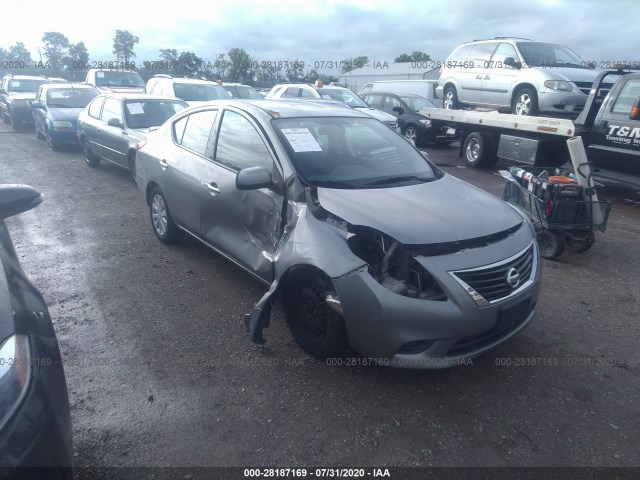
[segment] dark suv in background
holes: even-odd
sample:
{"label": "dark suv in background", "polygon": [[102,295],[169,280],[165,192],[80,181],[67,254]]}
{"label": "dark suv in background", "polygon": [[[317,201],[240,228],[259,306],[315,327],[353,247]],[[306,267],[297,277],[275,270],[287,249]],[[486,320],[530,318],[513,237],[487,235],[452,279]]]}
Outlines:
{"label": "dark suv in background", "polygon": [[0,113],[4,122],[11,125],[14,130],[19,130],[22,123],[33,124],[33,118],[29,102],[35,99],[37,91],[42,84],[49,82],[49,78],[37,76],[17,75],[8,74],[4,76],[0,85]]}

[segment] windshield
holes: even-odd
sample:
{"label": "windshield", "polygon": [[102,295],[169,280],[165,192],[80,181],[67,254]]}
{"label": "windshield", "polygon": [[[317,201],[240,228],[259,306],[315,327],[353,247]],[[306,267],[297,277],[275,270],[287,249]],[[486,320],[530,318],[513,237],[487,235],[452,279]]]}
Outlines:
{"label": "windshield", "polygon": [[57,89],[53,90],[49,89],[47,93],[46,100],[47,106],[51,108],[83,108],[94,98],[100,93],[93,89]]}
{"label": "windshield", "polygon": [[405,102],[412,112],[418,113],[421,108],[437,108],[437,106],[428,100],[422,97],[418,96],[400,96],[401,100]]}
{"label": "windshield", "polygon": [[137,73],[133,72],[105,71],[96,72],[96,86],[129,87],[144,88],[145,86],[144,80]]}
{"label": "windshield", "polygon": [[37,92],[39,87],[43,84],[48,82],[45,80],[10,80],[8,87],[8,92],[17,92],[30,93]]}
{"label": "windshield", "polygon": [[329,88],[318,88],[317,90],[322,98],[336,100],[345,103],[351,107],[356,108],[369,108],[369,105],[367,103],[354,93],[347,89]]}
{"label": "windshield", "polygon": [[226,90],[224,88],[214,84],[199,84],[177,83],[174,86],[175,96],[186,101],[206,101],[222,99],[229,99],[230,97]]}
{"label": "windshield", "polygon": [[402,137],[377,120],[366,118],[324,117],[320,118],[302,118],[273,120],[274,127],[281,141],[289,153],[296,170],[305,182],[311,185],[332,188],[381,188],[387,186],[409,185],[434,180],[436,175],[433,169],[426,159]]}
{"label": "windshield", "polygon": [[569,49],[561,45],[537,42],[517,42],[518,49],[527,65],[531,67],[538,66],[558,66],[585,67],[585,64],[579,56]]}
{"label": "windshield", "polygon": [[174,100],[139,100],[137,101],[128,101],[125,108],[127,127],[134,129],[138,129],[156,127],[161,125],[168,119],[176,113],[187,107],[183,102]]}

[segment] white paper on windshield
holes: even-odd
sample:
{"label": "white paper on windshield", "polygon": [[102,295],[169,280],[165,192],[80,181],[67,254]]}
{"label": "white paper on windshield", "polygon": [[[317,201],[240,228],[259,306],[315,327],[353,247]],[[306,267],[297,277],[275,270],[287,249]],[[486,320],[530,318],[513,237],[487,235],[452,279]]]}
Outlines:
{"label": "white paper on windshield", "polygon": [[99,78],[103,78],[105,75],[105,73],[103,72],[96,72],[96,76]]}
{"label": "white paper on windshield", "polygon": [[11,86],[14,87],[20,87],[20,81],[14,80],[11,81]]}
{"label": "white paper on windshield", "polygon": [[332,97],[331,96],[327,94],[325,94],[321,95],[322,98],[327,99],[332,99]]}
{"label": "white paper on windshield", "polygon": [[141,114],[145,113],[140,103],[128,103],[127,106],[128,110],[131,115]]}
{"label": "white paper on windshield", "polygon": [[322,151],[322,149],[311,133],[308,128],[286,128],[281,130],[293,148],[294,152],[309,152]]}

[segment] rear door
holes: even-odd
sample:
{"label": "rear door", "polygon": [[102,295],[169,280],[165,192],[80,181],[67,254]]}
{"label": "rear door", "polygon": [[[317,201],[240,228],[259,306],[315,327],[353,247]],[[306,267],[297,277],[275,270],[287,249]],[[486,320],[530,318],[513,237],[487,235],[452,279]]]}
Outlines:
{"label": "rear door", "polygon": [[225,109],[218,127],[213,160],[204,169],[200,189],[201,235],[205,241],[267,283],[273,280],[273,257],[280,235],[281,214],[284,199],[281,194],[267,188],[245,191],[237,190],[235,183],[237,173],[244,168],[259,166],[268,169],[274,178],[281,177],[278,166],[265,134],[254,119],[244,112]]}
{"label": "rear door", "polygon": [[489,74],[488,69],[489,61],[498,44],[494,42],[474,44],[466,60],[457,66],[459,87],[458,92],[458,98],[460,102],[476,105],[484,103],[482,95],[482,88],[483,80]]}
{"label": "rear door", "polygon": [[484,69],[482,81],[482,103],[486,105],[501,106],[509,106],[511,102],[511,97],[512,87],[520,73],[518,69],[504,64],[504,60],[510,57],[518,62],[518,56],[514,47],[510,43],[501,42],[487,64],[488,68]]}

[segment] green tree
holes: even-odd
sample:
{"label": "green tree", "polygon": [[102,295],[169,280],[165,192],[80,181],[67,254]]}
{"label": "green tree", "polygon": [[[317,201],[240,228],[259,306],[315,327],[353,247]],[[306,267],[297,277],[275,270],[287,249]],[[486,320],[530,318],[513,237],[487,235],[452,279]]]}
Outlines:
{"label": "green tree", "polygon": [[63,62],[69,69],[83,69],[89,60],[89,55],[84,42],[80,41],[80,42],[70,45],[67,51],[67,54]]}
{"label": "green tree", "polygon": [[347,73],[355,69],[361,68],[369,63],[369,60],[367,56],[360,56],[356,57],[348,58],[342,61],[342,65],[341,72],[343,73]]}
{"label": "green tree", "polygon": [[127,30],[119,30],[117,29],[114,37],[113,52],[118,60],[122,60],[125,64],[129,63],[130,59],[135,57],[134,45],[139,43],[139,37],[135,36]]}
{"label": "green tree", "polygon": [[402,53],[402,54],[395,58],[394,62],[396,63],[413,62],[417,62],[430,61],[431,59],[430,55],[426,53],[419,51],[413,51],[410,55],[406,53]]}
{"label": "green tree", "polygon": [[315,83],[316,80],[321,80],[326,86],[332,82],[337,82],[338,78],[335,76],[320,73],[315,69],[310,69],[305,76],[304,81],[308,83]]}
{"label": "green tree", "polygon": [[286,74],[287,78],[290,82],[297,82],[305,80],[305,75],[303,72],[303,63],[301,62],[295,63],[297,62],[289,62],[289,66],[286,70]]}
{"label": "green tree", "polygon": [[214,66],[215,70],[209,73],[217,79],[226,79],[226,75],[228,70],[231,66],[231,62],[226,58],[226,54],[215,54],[216,61],[215,59]]}
{"label": "green tree", "polygon": [[191,52],[182,52],[178,58],[178,66],[177,73],[181,75],[197,76],[202,74],[203,59]]}
{"label": "green tree", "polygon": [[62,67],[70,45],[68,38],[64,35],[58,32],[45,32],[42,38],[44,45],[44,53],[51,69],[57,71]]}
{"label": "green tree", "polygon": [[228,53],[230,64],[228,75],[229,81],[244,83],[247,79],[251,77],[252,67],[252,61],[250,56],[244,49],[238,48],[232,48]]}
{"label": "green tree", "polygon": [[16,42],[16,44],[9,47],[8,55],[7,60],[17,62],[15,61],[23,62],[26,64],[32,64],[31,54],[26,48],[23,42]]}

